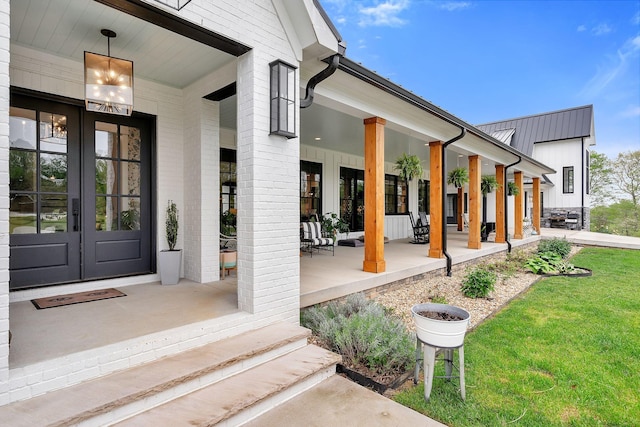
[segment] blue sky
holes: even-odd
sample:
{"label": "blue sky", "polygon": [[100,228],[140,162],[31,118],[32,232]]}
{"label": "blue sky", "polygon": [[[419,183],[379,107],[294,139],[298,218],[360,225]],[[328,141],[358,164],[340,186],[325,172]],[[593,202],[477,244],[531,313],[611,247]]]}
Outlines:
{"label": "blue sky", "polygon": [[640,0],[606,1],[501,1],[361,0],[321,0],[322,5],[346,41],[348,57],[470,123],[476,124],[564,109],[590,104],[594,104],[597,150],[613,159],[621,151],[640,150]]}

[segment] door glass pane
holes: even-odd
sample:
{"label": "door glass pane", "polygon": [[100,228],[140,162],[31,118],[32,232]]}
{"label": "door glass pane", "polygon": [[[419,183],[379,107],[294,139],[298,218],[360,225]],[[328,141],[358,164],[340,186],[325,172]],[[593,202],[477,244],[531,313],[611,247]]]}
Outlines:
{"label": "door glass pane", "polygon": [[117,180],[117,176],[116,172],[118,163],[117,160],[103,159],[96,159],[96,194],[118,194]]}
{"label": "door glass pane", "polygon": [[140,160],[140,144],[141,142],[140,129],[133,127],[125,126],[121,126],[121,146],[120,157],[123,159],[136,160]]}
{"label": "door glass pane", "polygon": [[18,234],[37,233],[37,224],[36,220],[37,204],[36,195],[30,194],[11,194],[10,199],[10,234]]}
{"label": "door glass pane", "polygon": [[44,151],[67,153],[67,118],[63,115],[44,112],[40,112],[40,149]]}
{"label": "door glass pane", "polygon": [[95,152],[97,157],[109,157],[118,158],[117,147],[118,136],[117,131],[117,124],[99,122],[95,122]]}
{"label": "door glass pane", "polygon": [[36,157],[36,152],[10,149],[10,191],[36,191],[36,178],[37,174]]}
{"label": "door glass pane", "polygon": [[36,111],[19,108],[12,107],[10,109],[10,148],[21,148],[35,150],[37,146],[36,141],[37,140],[36,131],[37,127],[36,122]]}
{"label": "door glass pane", "polygon": [[41,195],[40,224],[41,233],[66,232],[67,230],[67,195]]}
{"label": "door glass pane", "polygon": [[56,154],[40,153],[40,191],[51,192],[66,192],[67,188],[67,155]]}
{"label": "door glass pane", "polygon": [[122,187],[120,193],[124,195],[140,195],[140,164],[126,161],[122,161],[121,164],[122,171],[121,176],[122,176],[121,183]]}
{"label": "door glass pane", "polygon": [[96,197],[96,231],[113,231],[118,230],[118,197],[108,197],[104,196],[102,197]]}
{"label": "door glass pane", "polygon": [[121,201],[120,224],[120,230],[140,230],[140,198],[136,197],[122,197]]}

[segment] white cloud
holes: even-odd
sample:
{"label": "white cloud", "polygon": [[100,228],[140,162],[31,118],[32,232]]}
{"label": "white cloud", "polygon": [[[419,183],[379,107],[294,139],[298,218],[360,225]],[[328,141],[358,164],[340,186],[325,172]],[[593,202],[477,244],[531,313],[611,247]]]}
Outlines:
{"label": "white cloud", "polygon": [[587,29],[585,25],[581,25],[579,27],[578,25],[577,31],[579,32],[583,32],[587,30],[585,29]]}
{"label": "white cloud", "polygon": [[387,26],[396,27],[404,25],[407,21],[398,16],[401,12],[408,8],[409,4],[409,0],[387,0],[374,6],[359,8],[360,18],[359,25],[363,27],[370,26]]}
{"label": "white cloud", "polygon": [[601,23],[603,24],[599,24],[593,28],[591,30],[594,35],[598,36],[606,34],[612,31],[612,29],[605,23]]}
{"label": "white cloud", "polygon": [[626,110],[622,112],[622,117],[632,117],[630,118],[636,117],[640,117],[640,106],[636,105],[634,106],[629,106]]}
{"label": "white cloud", "polygon": [[442,9],[449,11],[453,11],[463,9],[465,9],[471,6],[470,2],[457,1],[454,1],[450,2],[446,2],[439,5],[439,8]]}
{"label": "white cloud", "polygon": [[611,55],[608,60],[608,64],[598,69],[596,73],[582,90],[581,95],[591,98],[600,94],[611,84],[626,72],[631,61],[636,61],[640,55],[640,34],[626,41],[623,46],[616,51],[615,55]]}

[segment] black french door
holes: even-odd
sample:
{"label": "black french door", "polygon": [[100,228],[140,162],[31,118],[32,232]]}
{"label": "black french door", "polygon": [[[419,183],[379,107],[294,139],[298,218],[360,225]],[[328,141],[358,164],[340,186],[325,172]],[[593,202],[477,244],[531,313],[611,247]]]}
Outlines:
{"label": "black french door", "polygon": [[10,289],[15,290],[78,281],[152,272],[152,261],[151,164],[152,120],[88,113],[77,106],[12,93],[10,116]]}

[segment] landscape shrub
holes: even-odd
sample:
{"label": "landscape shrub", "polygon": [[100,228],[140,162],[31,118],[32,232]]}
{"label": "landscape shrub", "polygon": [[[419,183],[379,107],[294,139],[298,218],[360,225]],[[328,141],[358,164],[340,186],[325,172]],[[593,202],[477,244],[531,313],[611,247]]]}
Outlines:
{"label": "landscape shrub", "polygon": [[535,274],[563,273],[561,274],[572,272],[575,268],[572,264],[564,260],[560,254],[552,251],[539,253],[532,257],[523,265]]}
{"label": "landscape shrub", "polygon": [[551,252],[555,253],[559,255],[563,258],[567,258],[571,251],[571,243],[564,238],[554,238],[549,240],[541,240],[538,245],[538,253],[546,253]]}
{"label": "landscape shrub", "polygon": [[494,286],[497,280],[497,276],[494,272],[482,267],[476,267],[464,277],[461,289],[464,295],[470,298],[480,298],[487,297],[494,288]]}
{"label": "landscape shrub", "polygon": [[411,367],[414,362],[414,337],[407,330],[401,320],[388,314],[383,306],[372,301],[366,300],[363,293],[350,295],[344,303],[330,303],[325,307],[314,306],[301,312],[301,324],[310,329],[320,338],[327,347],[343,356],[344,363],[348,366],[354,366],[363,365],[378,374],[384,375],[404,372]]}

